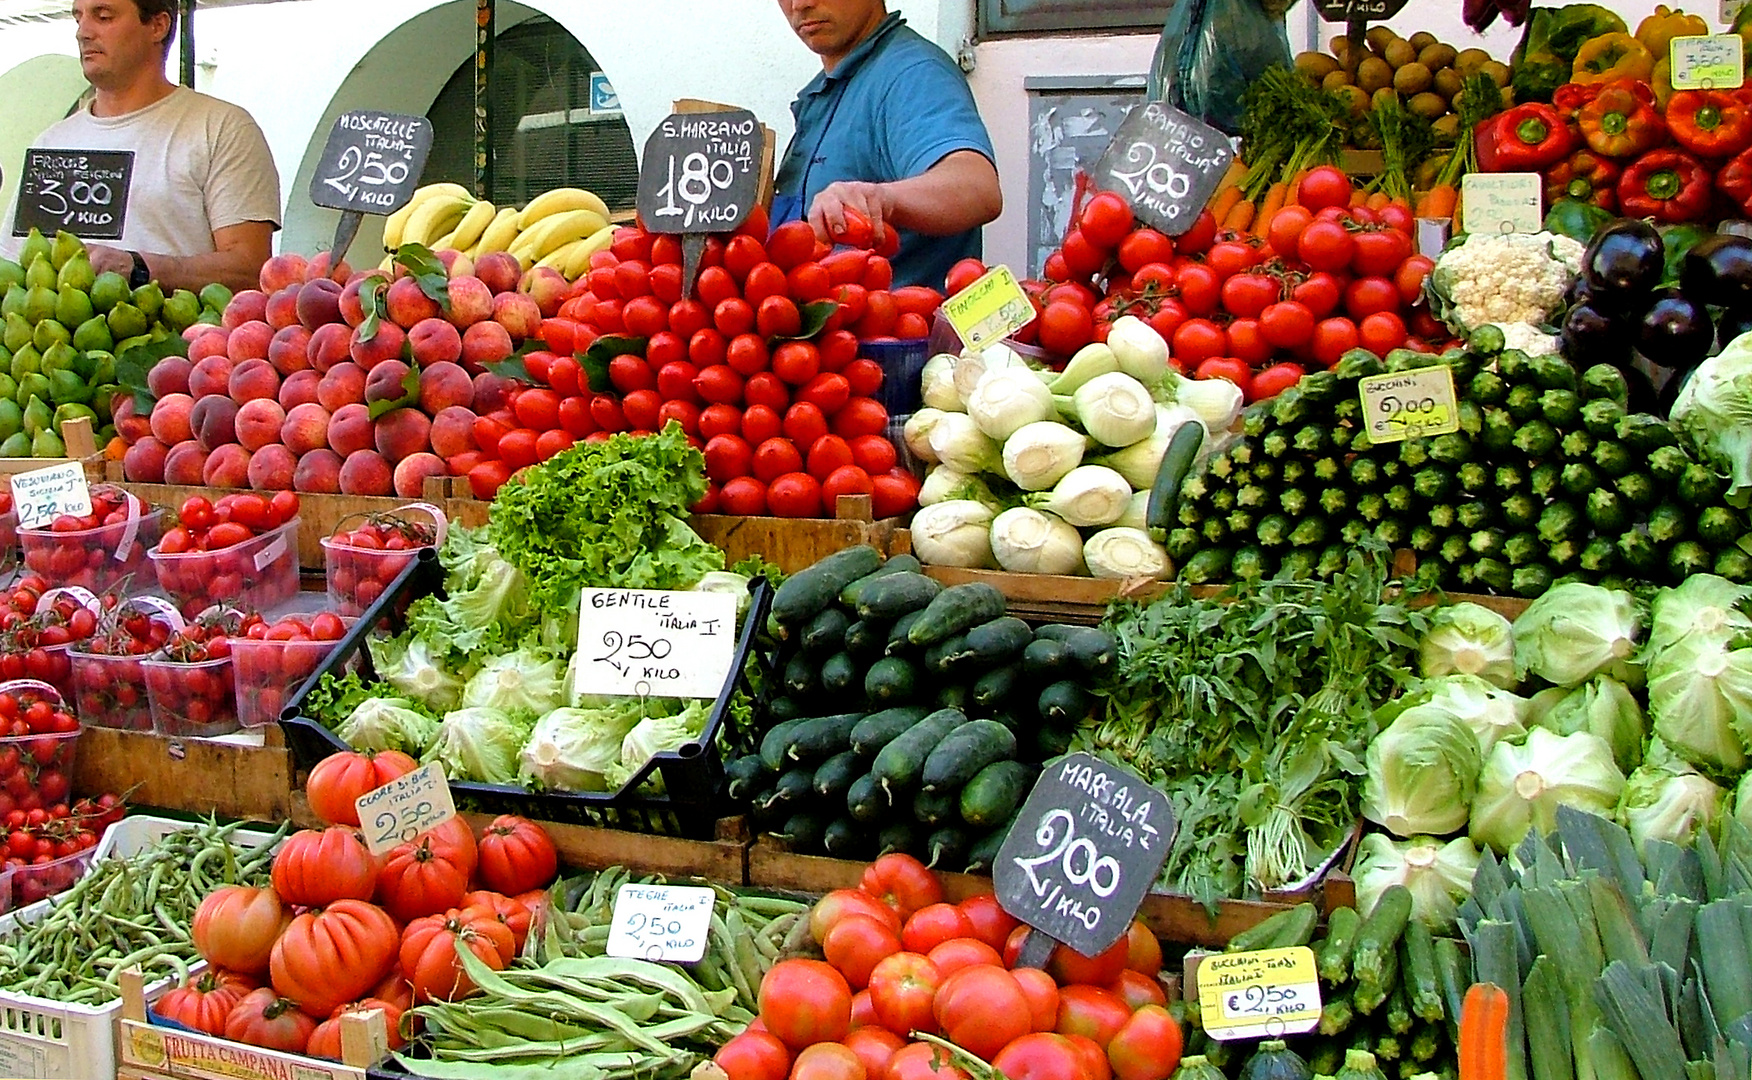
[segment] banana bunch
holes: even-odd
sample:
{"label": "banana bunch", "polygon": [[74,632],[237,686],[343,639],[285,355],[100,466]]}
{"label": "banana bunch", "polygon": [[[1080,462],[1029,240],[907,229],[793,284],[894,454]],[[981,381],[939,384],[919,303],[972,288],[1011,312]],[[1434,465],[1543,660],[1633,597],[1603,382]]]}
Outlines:
{"label": "banana bunch", "polygon": [[384,248],[392,254],[403,243],[417,243],[434,250],[455,249],[472,259],[489,252],[505,251],[515,256],[526,271],[536,265],[553,268],[572,281],[588,272],[590,256],[611,244],[614,228],[609,221],[609,209],[602,199],[590,191],[568,186],[543,193],[522,208],[499,208],[484,200],[476,200],[466,188],[453,183],[436,183],[418,187],[409,203],[387,218],[384,231]]}

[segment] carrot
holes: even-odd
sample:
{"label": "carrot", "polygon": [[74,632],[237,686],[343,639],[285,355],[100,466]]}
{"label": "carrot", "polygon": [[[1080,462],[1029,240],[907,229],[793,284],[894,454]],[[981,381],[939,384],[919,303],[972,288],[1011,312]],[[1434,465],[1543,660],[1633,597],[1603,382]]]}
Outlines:
{"label": "carrot", "polygon": [[1502,988],[1489,982],[1471,985],[1464,999],[1459,1028],[1458,1047],[1459,1080],[1504,1080],[1507,1068],[1507,1027],[1509,1008],[1509,997]]}
{"label": "carrot", "polygon": [[1269,226],[1271,218],[1283,207],[1288,191],[1288,185],[1281,181],[1270,186],[1259,206],[1259,210],[1255,217],[1256,232],[1262,231]]}
{"label": "carrot", "polygon": [[1365,204],[1368,209],[1375,211],[1383,209],[1391,203],[1391,198],[1385,191],[1377,190],[1368,196]]}
{"label": "carrot", "polygon": [[1455,213],[1458,201],[1458,188],[1452,184],[1438,184],[1425,193],[1418,203],[1416,209],[1416,217],[1441,218],[1451,218]]}
{"label": "carrot", "polygon": [[1221,228],[1245,231],[1254,221],[1254,204],[1250,200],[1242,199],[1237,201],[1221,221]]}
{"label": "carrot", "polygon": [[1283,201],[1283,206],[1293,206],[1300,205],[1299,198],[1301,185],[1309,170],[1304,169],[1296,172],[1287,184],[1286,196]]}
{"label": "carrot", "polygon": [[1214,219],[1220,223],[1224,221],[1228,213],[1242,200],[1243,193],[1239,185],[1223,188],[1218,191],[1211,201],[1209,208]]}

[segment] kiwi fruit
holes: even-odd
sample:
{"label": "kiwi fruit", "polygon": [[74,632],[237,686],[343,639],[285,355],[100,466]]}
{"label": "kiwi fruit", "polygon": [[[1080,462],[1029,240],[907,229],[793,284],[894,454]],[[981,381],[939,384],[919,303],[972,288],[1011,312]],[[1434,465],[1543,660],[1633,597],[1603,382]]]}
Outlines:
{"label": "kiwi fruit", "polygon": [[1419,52],[1417,59],[1433,72],[1451,66],[1458,55],[1456,50],[1450,45],[1436,43],[1426,47]]}
{"label": "kiwi fruit", "polygon": [[1335,58],[1316,51],[1309,51],[1298,54],[1294,61],[1295,70],[1318,83],[1330,74],[1341,70],[1340,64]]}
{"label": "kiwi fruit", "polygon": [[1406,106],[1415,115],[1434,121],[1448,112],[1448,103],[1440,95],[1427,91],[1412,95]]}
{"label": "kiwi fruit", "polygon": [[1445,113],[1432,121],[1431,128],[1435,144],[1439,146],[1451,146],[1457,143],[1460,123],[1458,116],[1452,113]]}
{"label": "kiwi fruit", "polygon": [[1457,53],[1452,66],[1458,70],[1462,76],[1469,76],[1478,72],[1483,65],[1491,61],[1490,55],[1482,49],[1474,48],[1468,48]]}
{"label": "kiwi fruit", "polygon": [[1510,71],[1506,64],[1495,60],[1490,60],[1480,66],[1480,72],[1488,76],[1499,88],[1508,86],[1510,79]]}
{"label": "kiwi fruit", "polygon": [[1391,85],[1393,76],[1392,69],[1383,58],[1371,56],[1360,63],[1356,73],[1355,84],[1367,94],[1371,94],[1376,90]]}
{"label": "kiwi fruit", "polygon": [[1409,38],[1409,43],[1420,52],[1439,42],[1434,34],[1427,31],[1418,31]]}
{"label": "kiwi fruit", "polygon": [[1378,56],[1382,56],[1390,43],[1399,39],[1397,34],[1389,28],[1381,26],[1375,26],[1367,30],[1365,34],[1365,41],[1369,48]]}
{"label": "kiwi fruit", "polygon": [[1392,87],[1384,87],[1375,91],[1371,96],[1371,107],[1376,109],[1385,108],[1399,103],[1399,96]]}
{"label": "kiwi fruit", "polygon": [[1397,69],[1414,62],[1418,59],[1419,53],[1410,43],[1402,39],[1396,39],[1387,43],[1382,52],[1382,56],[1390,66]]}
{"label": "kiwi fruit", "polygon": [[1402,94],[1413,95],[1422,93],[1429,89],[1434,81],[1430,68],[1418,62],[1412,62],[1400,67],[1394,72],[1393,83],[1394,89]]}
{"label": "kiwi fruit", "polygon": [[1433,90],[1446,99],[1452,99],[1463,90],[1464,78],[1458,71],[1451,67],[1444,67],[1433,71]]}
{"label": "kiwi fruit", "polygon": [[1353,85],[1351,74],[1343,70],[1336,70],[1329,73],[1321,80],[1320,85],[1323,90],[1331,92],[1339,88]]}
{"label": "kiwi fruit", "polygon": [[1349,112],[1355,116],[1361,116],[1368,110],[1370,100],[1369,95],[1357,86],[1353,85],[1348,85],[1333,88],[1331,92],[1339,99],[1344,102]]}

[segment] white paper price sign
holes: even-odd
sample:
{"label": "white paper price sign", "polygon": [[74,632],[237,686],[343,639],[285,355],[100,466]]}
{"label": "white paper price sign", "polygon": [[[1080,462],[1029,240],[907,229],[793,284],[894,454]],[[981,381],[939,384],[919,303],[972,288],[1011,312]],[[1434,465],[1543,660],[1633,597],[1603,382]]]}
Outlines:
{"label": "white paper price sign", "polygon": [[1012,271],[1002,265],[989,271],[964,289],[943,301],[942,312],[967,346],[977,350],[994,341],[1007,337],[1034,319],[1036,312]]}
{"label": "white paper price sign", "polygon": [[89,514],[92,508],[83,464],[75,461],[14,475],[10,481],[19,528],[39,528],[47,525],[60,515],[67,514],[81,516]]}
{"label": "white paper price sign", "polygon": [[625,884],[618,889],[606,951],[611,956],[658,961],[692,963],[703,959],[716,895],[713,889],[704,887]]}
{"label": "white paper price sign", "polygon": [[1197,985],[1202,1021],[1207,1034],[1215,1039],[1270,1038],[1309,1031],[1318,1025],[1322,1007],[1313,951],[1305,946],[1206,956],[1198,962]]}
{"label": "white paper price sign", "polygon": [[1712,89],[1736,89],[1744,84],[1743,40],[1736,34],[1678,36],[1671,40],[1669,55],[1672,87],[1677,90]]}
{"label": "white paper price sign", "polygon": [[1457,404],[1451,368],[1443,364],[1366,377],[1359,381],[1359,390],[1369,438],[1374,443],[1401,441],[1414,436],[1431,436],[1455,432],[1459,427]]}
{"label": "white paper price sign", "polygon": [[574,695],[648,696],[686,698],[717,698],[734,663],[737,597],[727,593],[614,589],[583,589]]}
{"label": "white paper price sign", "polygon": [[456,811],[445,775],[438,764],[433,763],[397,778],[359,797],[354,803],[368,848],[373,855],[386,852],[455,817]]}
{"label": "white paper price sign", "polygon": [[1543,184],[1540,174],[1528,172],[1468,173],[1462,179],[1462,220],[1467,233],[1502,234],[1540,232],[1543,224],[1542,210]]}

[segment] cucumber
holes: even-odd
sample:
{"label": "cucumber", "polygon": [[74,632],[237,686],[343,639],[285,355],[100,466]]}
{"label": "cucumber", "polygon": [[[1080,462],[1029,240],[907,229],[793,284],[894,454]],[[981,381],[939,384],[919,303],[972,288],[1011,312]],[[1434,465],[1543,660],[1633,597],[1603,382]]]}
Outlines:
{"label": "cucumber", "polygon": [[1020,684],[1022,677],[1022,668],[1020,664],[1008,664],[989,671],[976,680],[970,691],[970,700],[975,707],[988,711],[997,708]]}
{"label": "cucumber", "polygon": [[920,706],[902,706],[868,714],[853,729],[850,736],[850,748],[861,755],[872,757],[891,741],[928,715],[933,710]]}
{"label": "cucumber", "polygon": [[767,772],[775,776],[788,767],[789,759],[787,751],[792,735],[796,728],[814,717],[798,717],[773,725],[763,737],[760,745],[759,756]]}
{"label": "cucumber", "polygon": [[800,702],[790,696],[781,694],[768,702],[766,709],[767,718],[775,722],[806,718],[810,713]]}
{"label": "cucumber", "polygon": [[848,653],[842,651],[835,653],[822,662],[819,673],[819,680],[822,691],[836,697],[854,690],[859,684],[859,678],[862,672],[860,666]]}
{"label": "cucumber", "polygon": [[924,609],[944,588],[934,579],[917,572],[902,572],[883,576],[867,584],[860,594],[855,610],[860,619],[897,619],[907,613]]}
{"label": "cucumber", "polygon": [[911,700],[919,693],[919,672],[914,664],[902,657],[885,657],[871,665],[866,673],[864,683],[865,694],[873,707],[885,708]]}
{"label": "cucumber", "polygon": [[1177,509],[1181,487],[1190,473],[1197,453],[1204,440],[1206,433],[1203,423],[1195,420],[1186,420],[1179,425],[1170,437],[1155,477],[1146,506],[1146,525],[1153,539],[1160,543],[1165,538]]}
{"label": "cucumber", "polygon": [[1117,643],[1112,634],[1100,628],[1062,624],[1048,624],[1035,629],[1035,639],[1057,640],[1064,644],[1071,660],[1088,675],[1101,675],[1110,670],[1117,660]]}
{"label": "cucumber", "polygon": [[934,869],[941,868],[946,870],[966,865],[967,855],[972,845],[973,839],[965,829],[952,825],[941,827],[931,833],[925,842],[925,860],[927,867]]}
{"label": "cucumber", "polygon": [[846,585],[838,594],[839,603],[849,609],[854,608],[863,589],[868,583],[884,576],[904,572],[919,572],[922,568],[918,559],[910,554],[900,554],[889,558],[873,571]]}
{"label": "cucumber", "polygon": [[814,771],[813,767],[798,767],[783,773],[776,781],[762,802],[756,804],[766,811],[775,811],[781,808],[793,808],[802,806],[811,795]]}
{"label": "cucumber", "polygon": [[953,708],[965,711],[970,704],[970,691],[968,685],[962,682],[950,682],[944,684],[936,696],[935,703],[938,708]]}
{"label": "cucumber", "polygon": [[1048,686],[1040,692],[1037,705],[1041,719],[1048,724],[1073,726],[1092,716],[1098,700],[1075,680],[1062,680]]}
{"label": "cucumber", "polygon": [[826,657],[842,649],[845,632],[852,623],[850,616],[837,607],[828,607],[807,624],[799,639],[799,646],[805,654],[818,657]]}
{"label": "cucumber", "polygon": [[808,698],[820,690],[819,675],[819,668],[815,661],[800,652],[786,664],[781,676],[781,681],[787,694],[800,698]]}
{"label": "cucumber", "polygon": [[1014,814],[1026,796],[1034,771],[1030,766],[1014,760],[1001,760],[985,766],[961,790],[958,802],[963,821],[972,828],[990,828],[1003,822]]}
{"label": "cucumber", "polygon": [[735,801],[740,801],[756,792],[777,775],[768,771],[758,752],[744,755],[726,763],[724,769],[726,780],[726,796]]}
{"label": "cucumber", "polygon": [[868,771],[862,756],[851,750],[844,750],[826,759],[816,770],[812,783],[814,793],[831,804],[843,801],[853,781]]}
{"label": "cucumber", "polygon": [[889,626],[885,622],[860,620],[851,623],[846,630],[843,638],[844,650],[856,659],[863,661],[873,660],[881,656],[888,636]]}
{"label": "cucumber", "polygon": [[970,873],[988,872],[994,863],[1014,821],[1014,815],[1012,817],[988,832],[969,849],[965,870]]}
{"label": "cucumber", "polygon": [[989,764],[1016,757],[1017,749],[1016,739],[1011,730],[995,720],[979,719],[959,726],[937,744],[926,758],[920,777],[925,791],[958,790],[972,780]]}
{"label": "cucumber", "polygon": [[882,565],[882,555],[873,547],[862,545],[837,551],[790,576],[775,592],[771,605],[772,618],[782,627],[800,627],[836,601],[840,591],[853,582],[873,572]]}
{"label": "cucumber", "polygon": [[860,858],[866,847],[866,835],[853,821],[846,817],[839,817],[830,822],[824,831],[822,839],[822,847],[829,856],[845,859]]}
{"label": "cucumber", "polygon": [[891,809],[890,802],[872,775],[866,773],[853,780],[846,792],[846,804],[848,813],[854,821],[866,825],[873,824],[885,817]]}
{"label": "cucumber", "polygon": [[907,639],[907,633],[910,627],[923,612],[913,611],[905,614],[894,620],[885,639],[883,651],[883,656],[896,656],[916,651]]}
{"label": "cucumber", "polygon": [[787,760],[794,763],[814,763],[848,749],[850,733],[865,714],[857,712],[809,718],[791,730],[789,742],[785,750]]}
{"label": "cucumber", "polygon": [[812,812],[799,812],[792,815],[774,835],[786,842],[793,852],[810,853],[822,849],[827,823],[818,815]]}
{"label": "cucumber", "polygon": [[1027,624],[1015,616],[1003,616],[982,623],[968,631],[965,636],[966,648],[982,666],[994,666],[1014,661],[1031,642],[1033,635]]}
{"label": "cucumber", "polygon": [[957,795],[953,792],[937,792],[921,790],[914,798],[912,807],[914,819],[922,825],[935,828],[960,821]]}
{"label": "cucumber", "polygon": [[879,855],[897,852],[912,854],[918,847],[920,842],[917,828],[912,822],[897,820],[889,823],[877,835],[876,844]]}
{"label": "cucumber", "polygon": [[927,647],[964,632],[980,624],[1002,616],[1006,610],[1005,597],[995,586],[985,582],[968,582],[944,588],[930,600],[920,618],[909,631],[908,638],[915,646]]}
{"label": "cucumber", "polygon": [[899,791],[909,789],[919,782],[927,760],[935,748],[955,730],[969,722],[964,713],[956,709],[941,709],[926,717],[887,744],[877,755],[870,771],[885,792],[892,796]]}
{"label": "cucumber", "polygon": [[1022,656],[1022,667],[1030,678],[1037,681],[1055,682],[1073,673],[1075,667],[1069,651],[1064,642],[1051,638],[1037,637],[1024,648]]}
{"label": "cucumber", "polygon": [[967,644],[967,635],[957,635],[931,646],[925,653],[924,662],[925,669],[932,674],[951,677],[957,674],[961,669],[973,667],[974,656],[969,650]]}

